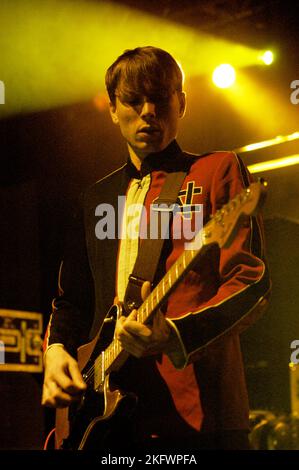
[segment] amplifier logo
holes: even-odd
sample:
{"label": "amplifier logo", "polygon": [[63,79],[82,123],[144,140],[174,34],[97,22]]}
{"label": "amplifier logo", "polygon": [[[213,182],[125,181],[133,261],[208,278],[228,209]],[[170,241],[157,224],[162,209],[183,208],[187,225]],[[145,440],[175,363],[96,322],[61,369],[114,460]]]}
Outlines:
{"label": "amplifier logo", "polygon": [[4,342],[0,340],[0,364],[5,364],[5,347]]}

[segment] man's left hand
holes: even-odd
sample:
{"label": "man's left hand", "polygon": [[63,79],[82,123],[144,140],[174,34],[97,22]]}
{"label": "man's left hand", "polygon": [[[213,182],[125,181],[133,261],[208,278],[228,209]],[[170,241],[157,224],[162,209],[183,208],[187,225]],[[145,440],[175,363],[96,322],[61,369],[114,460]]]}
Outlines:
{"label": "man's left hand", "polygon": [[[118,319],[115,330],[115,337],[126,351],[138,358],[148,355],[157,354],[163,352],[167,352],[169,345],[171,333],[171,330],[163,314],[160,310],[155,313],[153,321],[151,325],[145,325],[137,321],[137,310],[133,310],[128,317],[123,316]],[[141,296],[144,301],[150,293],[150,282],[145,282],[142,287]]]}

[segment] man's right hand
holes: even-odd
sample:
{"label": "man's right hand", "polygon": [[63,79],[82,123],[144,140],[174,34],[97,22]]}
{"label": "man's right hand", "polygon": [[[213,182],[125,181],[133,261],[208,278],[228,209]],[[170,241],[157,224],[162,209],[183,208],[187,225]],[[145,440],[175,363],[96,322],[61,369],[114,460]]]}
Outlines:
{"label": "man's right hand", "polygon": [[62,407],[69,406],[72,402],[80,399],[86,387],[85,383],[80,372],[77,361],[64,349],[62,345],[54,345],[46,352],[44,362],[45,370],[42,401],[42,405],[53,407]]}

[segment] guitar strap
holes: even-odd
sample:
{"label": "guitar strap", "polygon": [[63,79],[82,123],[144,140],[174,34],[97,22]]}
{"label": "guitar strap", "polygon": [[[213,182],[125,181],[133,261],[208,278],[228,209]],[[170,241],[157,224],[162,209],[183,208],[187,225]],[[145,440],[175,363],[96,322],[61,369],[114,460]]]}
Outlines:
{"label": "guitar strap", "polygon": [[[142,304],[141,291],[141,287],[145,281],[149,281],[152,287],[164,244],[168,234],[173,215],[173,208],[176,203],[180,189],[187,173],[186,171],[173,172],[168,173],[159,196],[154,202],[154,206],[153,210],[157,211],[158,238],[154,238],[149,236],[142,241],[132,273],[129,277],[129,281],[127,287],[124,300],[124,309],[126,314],[129,314],[133,309],[138,308]],[[169,223],[162,223],[163,214],[166,211],[170,213],[169,219]]]}

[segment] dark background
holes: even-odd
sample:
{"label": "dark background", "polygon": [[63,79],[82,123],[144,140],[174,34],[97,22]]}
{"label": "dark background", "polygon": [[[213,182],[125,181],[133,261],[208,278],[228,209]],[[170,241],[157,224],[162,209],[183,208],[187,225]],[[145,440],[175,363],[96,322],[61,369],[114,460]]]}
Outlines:
{"label": "dark background", "polygon": [[[107,109],[99,110],[92,100],[38,113],[14,116],[0,120],[0,209],[0,308],[6,308],[42,312],[46,326],[51,308],[51,301],[56,292],[57,277],[65,232],[68,226],[69,216],[77,196],[84,188],[126,161],[126,148],[118,132],[111,122]],[[264,408],[278,412],[290,412],[288,368],[291,341],[299,338],[298,304],[299,228],[298,200],[299,192],[299,165],[262,174],[269,182],[269,195],[265,213],[265,228],[267,239],[268,257],[273,279],[273,294],[268,314],[241,336],[252,409]],[[197,2],[160,0],[151,2],[129,1],[122,2],[198,29],[252,46],[262,48],[267,44],[279,45],[279,60],[267,69],[252,68],[249,72],[264,86],[272,87],[289,103],[290,82],[299,78],[298,55],[298,2],[266,1],[205,1]],[[192,77],[189,84],[188,111],[182,124],[178,140],[186,150],[199,153],[215,149],[232,149],[281,134],[290,134],[298,129],[298,106],[289,104],[289,114],[287,121],[278,116],[271,135],[266,133],[258,121],[251,126],[231,109],[218,90],[211,91],[206,77]],[[5,438],[0,439],[0,448],[39,448],[52,422],[52,412],[42,413],[39,403],[42,378],[40,374],[1,373],[2,377],[0,388],[5,405],[0,413],[0,422],[6,422]],[[295,142],[256,152],[249,163],[297,153],[299,144]]]}

